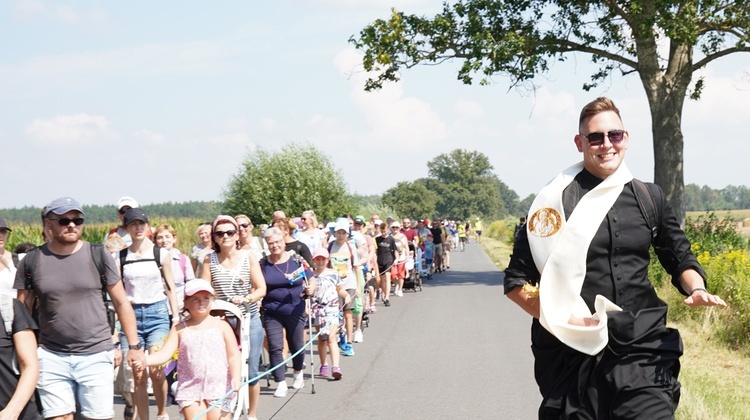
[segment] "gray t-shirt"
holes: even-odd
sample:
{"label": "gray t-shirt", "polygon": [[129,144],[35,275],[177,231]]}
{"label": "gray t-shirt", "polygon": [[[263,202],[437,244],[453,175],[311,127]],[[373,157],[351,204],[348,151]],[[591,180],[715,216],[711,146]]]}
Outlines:
{"label": "gray t-shirt", "polygon": [[[110,330],[102,297],[100,276],[92,257],[90,243],[84,242],[82,247],[76,252],[70,255],[57,255],[50,252],[46,246],[40,247],[37,261],[33,271],[33,290],[39,298],[39,345],[48,351],[69,354],[92,354],[112,349]],[[103,256],[106,270],[107,284],[112,285],[120,280],[114,259],[109,252],[104,251]],[[19,265],[14,284],[14,289],[25,289],[25,258]]]}

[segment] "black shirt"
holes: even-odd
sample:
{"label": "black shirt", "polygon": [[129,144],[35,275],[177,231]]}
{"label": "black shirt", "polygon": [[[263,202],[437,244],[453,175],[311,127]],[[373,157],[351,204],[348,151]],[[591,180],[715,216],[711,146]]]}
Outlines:
{"label": "black shirt", "polygon": [[[19,376],[15,375],[11,362],[13,355],[13,345],[12,336],[7,333],[4,325],[4,321],[0,314],[0,410],[6,407],[17,387]],[[22,303],[13,298],[13,304],[14,314],[12,328],[14,333],[26,330],[37,330],[37,327],[31,316]],[[19,419],[29,420],[41,418],[32,399],[20,414]]]}
{"label": "black shirt", "polygon": [[443,240],[442,239],[442,228],[438,227],[439,228],[431,228],[429,229],[433,236],[433,241],[436,245],[441,244],[442,244]]}
{"label": "black shirt", "polygon": [[[648,278],[648,267],[650,259],[651,232],[636,200],[632,182],[625,185],[621,194],[603,220],[588,249],[586,275],[581,292],[582,296],[593,313],[595,295],[601,294],[625,310],[635,313],[641,309],[663,306]],[[705,280],[705,274],[690,248],[690,244],[679,225],[661,189],[653,184],[647,184],[654,196],[654,203],[657,207],[657,214],[661,214],[654,246],[656,253],[665,269],[672,277],[672,283],[686,296],[679,283],[680,274],[688,268],[694,268]],[[509,265],[505,272],[505,294],[517,286],[525,285],[527,278],[536,284],[541,275],[537,270],[530,250],[526,231],[524,228],[515,244]],[[563,193],[563,201],[567,219],[582,196],[602,181],[585,170],[579,173]]]}

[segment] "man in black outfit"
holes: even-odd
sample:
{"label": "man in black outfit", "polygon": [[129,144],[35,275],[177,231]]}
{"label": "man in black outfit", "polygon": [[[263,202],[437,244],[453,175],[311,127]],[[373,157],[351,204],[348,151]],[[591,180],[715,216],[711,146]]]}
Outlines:
{"label": "man in black outfit", "polygon": [[432,227],[428,229],[433,236],[433,242],[435,245],[435,264],[436,272],[442,272],[444,251],[443,242],[443,230],[438,219],[432,220]]}
{"label": "man in black outfit", "polygon": [[727,306],[722,299],[707,292],[704,271],[698,262],[661,189],[656,185],[634,180],[623,161],[629,138],[614,102],[606,98],[599,98],[584,107],[580,115],[578,133],[574,141],[584,161],[564,171],[540,192],[531,208],[527,221],[528,228],[520,231],[504,278],[505,294],[532,316],[532,348],[535,358],[535,377],[543,397],[539,412],[539,419],[637,419],[672,419],[680,397],[680,385],[677,380],[682,344],[678,331],[666,327],[667,305],[659,299],[648,277],[649,247],[653,244],[660,261],[672,278],[673,285],[686,297],[684,304],[691,306]]}

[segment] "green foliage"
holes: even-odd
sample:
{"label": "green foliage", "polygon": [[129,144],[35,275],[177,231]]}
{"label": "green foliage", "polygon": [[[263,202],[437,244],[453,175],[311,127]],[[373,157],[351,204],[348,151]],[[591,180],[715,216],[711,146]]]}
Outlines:
{"label": "green foliage", "polygon": [[320,220],[333,220],[343,212],[352,211],[352,202],[346,191],[346,185],[340,171],[336,169],[330,160],[313,146],[289,144],[276,153],[261,148],[248,153],[239,170],[232,178],[224,190],[225,204],[225,211],[232,214],[239,213],[247,214],[256,224],[270,221],[275,210],[283,210],[289,215],[301,214],[305,210],[313,209]]}
{"label": "green foliage", "polygon": [[501,193],[505,194],[509,199],[516,195],[503,184],[492,171],[493,167],[490,163],[488,157],[480,152],[456,149],[447,154],[442,154],[427,163],[430,178],[423,181],[427,189],[436,192],[438,197],[436,212],[440,216],[463,220],[475,215],[494,219],[508,214]]}
{"label": "green foliage", "polygon": [[[507,219],[493,221],[486,230],[486,235],[494,239],[501,241],[507,245],[512,246],[513,242],[515,228],[515,224],[517,221],[511,218],[505,218]],[[485,234],[483,231],[483,237]]]}
{"label": "green foliage", "polygon": [[[194,217],[206,220],[211,220],[220,213],[221,203],[214,201],[187,201],[189,202],[175,203],[171,202],[156,204],[143,204],[142,207],[149,217],[177,218],[188,217]],[[111,205],[83,205],[85,216],[86,224],[109,223],[115,226],[119,223],[115,202]],[[32,224],[41,223],[40,208],[26,206],[19,209],[1,209],[0,213],[12,224]]]}
{"label": "green foliage", "polygon": [[[198,242],[195,233],[199,224],[207,219],[203,218],[172,218],[150,217],[150,220],[152,228],[164,223],[171,225],[175,230],[178,240],[178,248],[184,253],[188,254],[192,246]],[[41,223],[28,224],[20,223],[12,227],[13,230],[8,238],[8,242],[6,249],[13,250],[18,244],[29,242],[38,246],[42,244],[42,227]],[[102,243],[109,232],[114,226],[109,223],[90,223],[86,221],[83,226],[81,239],[93,243]],[[209,219],[214,219],[214,215]]]}
{"label": "green foliage", "polygon": [[[386,82],[399,80],[399,70],[421,64],[438,64],[456,57],[463,61],[456,77],[465,84],[472,84],[477,78],[480,84],[488,84],[492,75],[501,74],[509,77],[511,86],[522,86],[539,74],[547,72],[555,61],[566,60],[566,54],[577,52],[590,53],[592,62],[601,65],[584,87],[587,91],[607,79],[614,70],[652,73],[665,71],[658,61],[656,42],[663,37],[669,38],[673,53],[678,47],[698,48],[705,57],[696,69],[721,56],[738,51],[748,51],[750,12],[744,2],[706,0],[683,3],[637,0],[623,3],[587,2],[572,0],[523,1],[518,0],[463,0],[451,4],[445,3],[442,11],[432,18],[410,15],[392,9],[389,20],[377,19],[349,40],[355,47],[364,51],[363,66],[377,75],[366,82],[366,90],[379,89]],[[693,88],[693,95],[698,97],[704,86],[702,82]]]}
{"label": "green foliage", "polygon": [[421,219],[430,218],[434,216],[436,205],[438,201],[438,196],[436,192],[427,189],[423,183],[419,182],[399,182],[396,186],[386,191],[383,195],[382,200],[383,204],[390,207],[400,214],[408,217],[412,219]]}
{"label": "green foliage", "polygon": [[727,302],[729,308],[690,308],[682,303],[685,298],[671,285],[671,278],[659,264],[653,252],[649,269],[649,276],[657,289],[659,294],[670,306],[670,319],[680,322],[694,322],[713,332],[716,337],[736,349],[746,349],[750,341],[750,256],[745,240],[736,232],[735,225],[731,218],[719,219],[713,212],[688,221],[685,232],[692,243],[692,249],[707,274],[707,288],[710,293],[720,296]]}
{"label": "green foliage", "polygon": [[747,243],[743,237],[737,232],[735,220],[729,216],[719,219],[714,212],[707,212],[705,216],[700,216],[687,222],[685,232],[693,245],[692,248],[694,253],[699,254],[706,251],[710,255],[717,255],[729,250],[746,248]]}

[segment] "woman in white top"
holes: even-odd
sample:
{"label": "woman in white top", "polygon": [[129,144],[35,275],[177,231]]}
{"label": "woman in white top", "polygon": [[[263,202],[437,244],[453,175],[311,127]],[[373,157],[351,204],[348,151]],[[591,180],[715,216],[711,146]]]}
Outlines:
{"label": "woman in white top", "polygon": [[170,252],[173,279],[175,284],[175,297],[181,312],[184,304],[184,292],[185,284],[189,281],[195,279],[194,271],[188,257],[177,248],[178,244],[178,240],[176,232],[172,226],[167,224],[163,224],[156,227],[154,237],[156,246],[163,248]]}
{"label": "woman in white top", "polygon": [[307,246],[312,254],[318,249],[323,248],[327,248],[326,235],[324,231],[318,228],[318,220],[313,210],[308,210],[303,212],[300,219],[304,226],[294,234],[294,238],[303,243]]}
{"label": "woman in white top", "polygon": [[[179,311],[174,291],[175,287],[173,279],[170,253],[155,246],[147,236],[150,228],[146,214],[140,208],[131,208],[125,212],[124,223],[128,232],[132,239],[132,245],[121,251],[116,259],[121,271],[126,293],[135,313],[139,343],[129,343],[121,333],[121,343],[123,349],[143,347],[151,353],[157,350],[165,343],[172,324],[179,321]],[[148,370],[157,406],[157,420],[166,416],[167,383],[162,368]],[[136,416],[141,419],[149,419],[149,399],[147,391],[147,377],[140,371],[134,371]],[[168,304],[172,314],[171,321]],[[159,264],[155,261],[158,256]]]}
{"label": "woman in white top", "polygon": [[202,264],[205,260],[205,258],[209,253],[213,252],[211,238],[211,222],[204,222],[199,225],[196,231],[196,236],[199,241],[199,243],[193,246],[190,253],[191,261],[196,277],[201,277]]}
{"label": "woman in white top", "polygon": [[[202,278],[211,282],[216,294],[216,298],[233,303],[240,308],[245,319],[249,321],[250,346],[248,360],[248,375],[250,379],[257,377],[260,353],[263,343],[263,329],[259,315],[257,302],[266,295],[266,283],[258,261],[255,257],[250,257],[250,251],[241,249],[239,238],[239,224],[232,216],[219,215],[212,224],[212,240],[214,252],[204,261],[202,269]],[[249,383],[248,390],[249,394],[248,419],[255,419],[260,392],[260,387],[257,380]]]}
{"label": "woman in white top", "polygon": [[264,256],[264,250],[262,242],[260,238],[253,235],[253,231],[254,227],[252,222],[248,216],[241,214],[234,217],[234,218],[238,225],[239,242],[242,250],[249,250],[253,256],[259,261]]}
{"label": "woman in white top", "polygon": [[13,261],[12,252],[6,249],[7,239],[11,230],[8,226],[4,218],[0,217],[0,294],[6,294],[14,298],[16,297],[17,293],[13,286],[16,273],[16,269]]}

